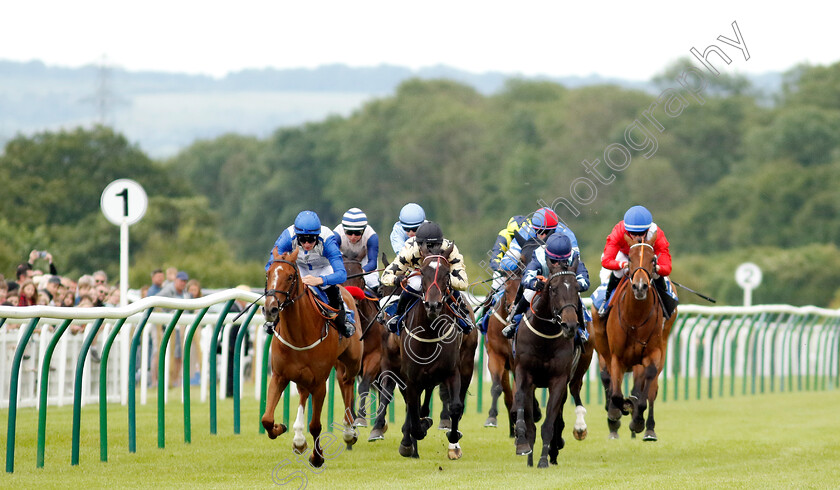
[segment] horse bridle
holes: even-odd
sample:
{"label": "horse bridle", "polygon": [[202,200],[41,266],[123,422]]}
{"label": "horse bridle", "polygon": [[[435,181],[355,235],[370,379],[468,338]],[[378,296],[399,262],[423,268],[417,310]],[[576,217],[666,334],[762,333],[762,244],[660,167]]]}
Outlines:
{"label": "horse bridle", "polygon": [[[630,271],[629,276],[631,280],[639,270],[643,271],[647,276],[647,281],[649,285],[653,281],[652,272],[648,270],[641,266],[639,266]],[[641,242],[630,246],[631,251],[634,247],[644,246],[650,248],[651,252],[654,252],[654,247],[648,243]],[[656,257],[654,254],[653,264],[653,268],[655,269],[656,263]],[[642,251],[642,255],[645,253]]]}
{"label": "horse bridle", "polygon": [[[545,318],[538,316],[531,305],[531,311],[535,318],[547,322],[557,324],[561,324],[560,316],[565,309],[570,307],[574,309],[577,314],[578,303],[567,303],[561,307],[556,315],[554,315],[550,318]],[[546,286],[556,277],[568,275],[576,276],[575,271],[566,270],[553,273],[546,279]]]}
{"label": "horse bridle", "polygon": [[294,273],[292,283],[288,291],[276,289],[267,290],[265,294],[273,296],[277,294],[282,294],[286,296],[286,299],[278,305],[279,311],[283,311],[287,307],[293,304],[305,294],[306,290],[293,299],[292,300],[292,295],[297,288],[300,276],[298,268],[295,263],[282,259],[276,259],[273,263],[282,263],[290,265],[294,269]]}
{"label": "horse bridle", "polygon": [[441,294],[441,298],[446,298],[447,294],[441,287],[438,283],[438,276],[440,268],[440,262],[443,261],[448,265],[449,265],[448,259],[442,255],[429,255],[424,257],[423,266],[427,266],[431,259],[437,259],[437,264],[435,267],[435,273],[434,278],[432,283],[424,292],[423,297],[424,301],[428,302],[428,294],[432,287],[437,287]]}

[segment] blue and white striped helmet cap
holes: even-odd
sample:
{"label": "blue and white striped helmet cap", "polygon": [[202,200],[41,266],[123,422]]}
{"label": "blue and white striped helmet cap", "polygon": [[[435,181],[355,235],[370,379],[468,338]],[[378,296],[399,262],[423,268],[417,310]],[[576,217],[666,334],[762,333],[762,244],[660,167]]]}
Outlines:
{"label": "blue and white striped helmet cap", "polygon": [[647,231],[652,226],[652,216],[649,210],[642,206],[636,205],[627,210],[624,216],[624,225],[626,230],[630,232],[639,233]]}
{"label": "blue and white striped helmet cap", "polygon": [[354,207],[345,212],[342,219],[342,225],[345,230],[364,230],[368,223],[365,213],[358,208]]}

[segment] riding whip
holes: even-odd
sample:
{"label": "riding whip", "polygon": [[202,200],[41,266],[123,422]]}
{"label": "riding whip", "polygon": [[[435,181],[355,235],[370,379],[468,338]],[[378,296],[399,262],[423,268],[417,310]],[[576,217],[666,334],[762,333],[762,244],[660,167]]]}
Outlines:
{"label": "riding whip", "polygon": [[700,293],[689,288],[676,282],[676,281],[671,280],[671,283],[696,295],[703,299],[708,301],[712,303],[716,303],[715,299]]}

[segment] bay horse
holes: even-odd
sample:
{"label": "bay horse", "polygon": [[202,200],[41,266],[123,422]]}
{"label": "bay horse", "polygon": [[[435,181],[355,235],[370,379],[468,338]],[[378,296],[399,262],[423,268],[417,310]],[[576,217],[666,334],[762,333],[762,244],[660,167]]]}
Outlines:
{"label": "bay horse", "polygon": [[[621,416],[633,412],[630,427],[632,436],[645,430],[643,441],[656,441],[654,413],[654,402],[658,393],[658,378],[665,364],[668,336],[677,315],[676,310],[669,319],[665,320],[660,298],[653,284],[653,278],[656,262],[653,245],[656,239],[655,232],[651,238],[624,236],[629,248],[628,277],[615,288],[612,311],[604,325],[593,308],[593,342],[599,355],[600,376],[606,392],[606,407],[611,439],[617,439]],[[630,398],[625,398],[621,390],[624,372],[634,371],[634,384]],[[647,421],[643,416],[649,402]]]}
{"label": "bay horse", "polygon": [[521,280],[521,271],[518,267],[511,271],[506,271],[503,294],[494,306],[487,325],[487,331],[485,335],[485,347],[488,357],[488,369],[490,373],[492,384],[491,391],[492,401],[484,427],[498,427],[498,398],[504,393],[504,403],[509,416],[509,436],[514,437],[515,412],[513,410],[513,393],[510,380],[510,375],[514,362],[511,342],[500,333],[507,324],[506,319],[510,310],[514,307],[514,303]]}
{"label": "bay horse", "polygon": [[[576,351],[574,339],[578,324],[578,313],[581,306],[577,287],[576,272],[578,260],[577,256],[571,264],[549,262],[549,274],[544,290],[536,295],[532,301],[530,309],[523,317],[515,338],[515,408],[516,412],[515,441],[517,455],[528,455],[528,466],[533,466],[533,449],[536,439],[536,424],[534,419],[535,387],[549,388],[549,397],[541,430],[541,436],[543,445],[538,467],[545,468],[550,464],[557,464],[557,455],[564,446],[562,432],[565,426],[562,412],[567,396],[567,386],[571,378],[579,372],[585,373],[588,361],[580,365],[580,350]],[[589,353],[591,359],[591,347]]]}
{"label": "bay horse", "polygon": [[374,383],[382,371],[382,346],[385,329],[383,325],[375,319],[378,312],[378,298],[368,296],[365,292],[365,281],[363,275],[362,259],[366,256],[363,251],[359,256],[355,257],[342,256],[348,277],[343,286],[350,288],[355,288],[362,296],[354,295],[359,315],[358,325],[360,330],[370,325],[367,331],[361,332],[363,336],[363,352],[361,372],[361,379],[358,386],[358,392],[360,396],[359,403],[354,422],[354,427],[366,427],[368,402],[370,398],[370,390],[372,385],[378,388],[380,384]]}
{"label": "bay horse", "polygon": [[[402,427],[403,436],[398,452],[405,457],[419,458],[417,441],[424,439],[432,422],[427,418],[431,393],[437,385],[443,384],[441,391],[445,389],[448,394],[447,406],[451,420],[451,427],[446,434],[449,443],[447,456],[452,460],[461,459],[462,452],[459,442],[461,434],[458,429],[464,406],[462,395],[466,390],[463,381],[465,370],[462,361],[462,344],[468,344],[453,318],[444,312],[445,301],[450,295],[450,265],[448,260],[454,244],[439,253],[430,253],[421,248],[422,265],[419,272],[421,276],[422,305],[418,303],[405,314],[405,326],[400,333],[400,373],[405,385],[401,390],[406,406],[406,419]],[[471,331],[473,356],[478,334]],[[425,391],[425,398],[421,412],[421,400]],[[473,364],[473,358],[469,358],[469,364]],[[468,369],[471,378],[472,367]]]}
{"label": "bay horse", "polygon": [[[300,396],[300,400],[294,425],[293,449],[302,455],[308,446],[303,432],[305,420],[305,406],[310,394],[312,395],[312,418],[309,424],[309,431],[315,442],[309,460],[313,467],[320,467],[325,462],[319,439],[322,427],[320,418],[327,389],[326,382],[334,366],[345,408],[343,431],[343,439],[349,450],[358,438],[353,426],[354,380],[360,369],[362,350],[359,331],[349,338],[340,337],[321,314],[316,305],[313,294],[303,282],[296,261],[300,249],[280,255],[275,247],[272,252],[274,260],[267,272],[265,316],[267,322],[276,322],[271,347],[271,359],[272,375],[268,388],[266,409],[261,421],[270,438],[274,439],[287,431],[286,425],[274,423],[274,412],[281,395],[290,381],[296,383]],[[351,311],[356,311],[355,302],[348,291],[341,287],[341,295]]]}

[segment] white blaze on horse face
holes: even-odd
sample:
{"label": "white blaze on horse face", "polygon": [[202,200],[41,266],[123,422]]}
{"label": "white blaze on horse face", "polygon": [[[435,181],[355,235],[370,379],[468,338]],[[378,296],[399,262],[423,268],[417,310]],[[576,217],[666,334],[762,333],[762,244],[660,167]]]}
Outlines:
{"label": "white blaze on horse face", "polygon": [[435,261],[433,262],[431,262],[427,265],[430,265],[428,266],[434,269],[438,268],[439,264],[439,262]]}
{"label": "white blaze on horse face", "polygon": [[299,405],[296,418],[293,427],[295,434],[293,440],[294,446],[301,447],[305,442],[304,429],[305,425],[304,410],[304,405]]}

